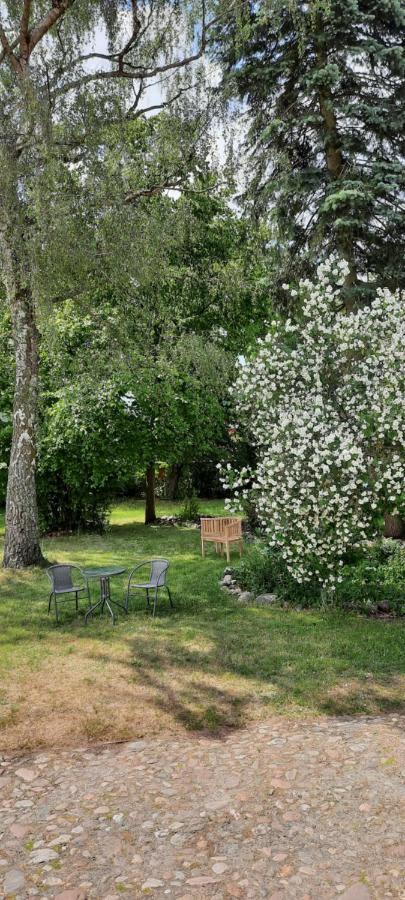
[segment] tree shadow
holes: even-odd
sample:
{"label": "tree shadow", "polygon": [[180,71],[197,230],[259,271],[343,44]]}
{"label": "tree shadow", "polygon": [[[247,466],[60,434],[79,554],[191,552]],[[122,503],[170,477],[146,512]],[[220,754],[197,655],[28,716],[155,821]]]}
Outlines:
{"label": "tree shadow", "polygon": [[[222,728],[240,728],[255,714],[262,716],[282,712],[294,714],[321,714],[341,716],[396,712],[404,709],[400,662],[397,672],[378,671],[372,681],[368,679],[357,665],[352,645],[334,640],[332,634],[319,637],[317,623],[303,625],[301,634],[277,621],[277,614],[270,613],[259,623],[245,615],[241,633],[241,616],[237,611],[225,621],[207,621],[199,629],[187,624],[177,634],[175,623],[169,631],[158,624],[155,634],[139,634],[130,639],[132,676],[139,685],[147,689],[149,702],[188,729],[207,729],[214,733]],[[305,653],[301,652],[304,634],[306,638]],[[335,667],[329,664],[334,656]],[[318,652],[321,643],[324,652]]]}

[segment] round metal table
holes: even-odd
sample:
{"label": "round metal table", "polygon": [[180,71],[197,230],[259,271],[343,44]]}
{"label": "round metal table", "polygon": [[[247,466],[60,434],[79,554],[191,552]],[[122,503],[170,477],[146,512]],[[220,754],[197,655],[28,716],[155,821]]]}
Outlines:
{"label": "round metal table", "polygon": [[92,614],[100,606],[102,613],[105,605],[111,616],[113,624],[115,620],[114,613],[111,604],[113,604],[126,612],[126,607],[117,601],[112,599],[110,587],[110,578],[114,576],[124,574],[127,570],[122,567],[106,566],[104,567],[90,567],[83,570],[86,581],[96,578],[100,580],[100,599],[88,609],[85,615],[85,623],[87,624],[88,616]]}

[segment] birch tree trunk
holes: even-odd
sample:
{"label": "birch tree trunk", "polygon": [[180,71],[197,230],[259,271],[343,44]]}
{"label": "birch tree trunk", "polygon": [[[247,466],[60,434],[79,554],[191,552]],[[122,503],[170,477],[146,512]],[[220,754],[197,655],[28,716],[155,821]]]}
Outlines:
{"label": "birch tree trunk", "polygon": [[36,434],[38,374],[38,344],[34,305],[30,287],[22,284],[11,248],[3,230],[0,235],[6,286],[11,312],[15,353],[15,384],[13,410],[13,432],[8,475],[6,506],[6,531],[3,567],[20,568],[40,563],[43,559],[40,546],[35,476],[36,458]]}

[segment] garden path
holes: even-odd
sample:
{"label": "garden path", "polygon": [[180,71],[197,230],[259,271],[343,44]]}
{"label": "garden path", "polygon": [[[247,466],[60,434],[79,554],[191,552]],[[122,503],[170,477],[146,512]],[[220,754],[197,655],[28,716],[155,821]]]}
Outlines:
{"label": "garden path", "polygon": [[363,900],[404,897],[400,856],[405,851],[400,802],[400,765],[404,750],[399,716],[369,718],[298,720],[277,718],[216,738],[209,736],[158,737],[100,748],[54,751],[22,757],[4,756],[0,761],[0,893],[1,897],[117,900],[121,897],[172,897],[178,900],[246,898],[317,900]]}

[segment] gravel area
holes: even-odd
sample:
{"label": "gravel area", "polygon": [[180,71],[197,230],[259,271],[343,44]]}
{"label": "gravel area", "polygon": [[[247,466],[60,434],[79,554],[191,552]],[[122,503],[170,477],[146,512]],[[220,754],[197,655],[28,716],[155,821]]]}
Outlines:
{"label": "gravel area", "polygon": [[403,865],[405,849],[403,790],[401,795],[400,766],[405,754],[400,716],[374,718],[291,720],[281,717],[218,737],[189,735],[160,737],[104,747],[0,758],[0,896],[11,898],[56,898],[66,900],[172,897],[179,900],[245,898],[317,900],[374,900],[378,898],[405,898]]}

